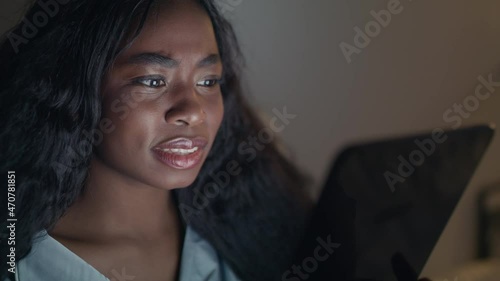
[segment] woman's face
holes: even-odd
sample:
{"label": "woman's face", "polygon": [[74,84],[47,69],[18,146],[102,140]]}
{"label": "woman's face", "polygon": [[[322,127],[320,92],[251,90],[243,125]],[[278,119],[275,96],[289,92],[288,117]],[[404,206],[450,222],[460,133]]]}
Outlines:
{"label": "woman's face", "polygon": [[103,99],[103,118],[100,124],[107,124],[102,143],[97,146],[95,159],[125,178],[158,188],[171,189],[188,186],[195,180],[211,148],[223,117],[223,100],[218,82],[222,77],[223,70],[211,21],[206,12],[193,1],[171,1],[165,9],[161,8],[158,17],[151,16],[141,33],[131,46],[120,54],[112,68],[103,81],[102,91]]}

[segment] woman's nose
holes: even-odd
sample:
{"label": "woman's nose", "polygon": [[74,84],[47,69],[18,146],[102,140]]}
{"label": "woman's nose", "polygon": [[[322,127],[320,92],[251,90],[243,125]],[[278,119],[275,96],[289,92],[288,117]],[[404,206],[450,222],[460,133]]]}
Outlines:
{"label": "woman's nose", "polygon": [[167,110],[165,114],[165,121],[170,124],[181,126],[196,126],[205,121],[206,115],[203,107],[202,98],[198,96],[195,90],[191,88],[186,88],[183,90],[179,91],[174,95],[179,95],[179,99],[171,106]]}

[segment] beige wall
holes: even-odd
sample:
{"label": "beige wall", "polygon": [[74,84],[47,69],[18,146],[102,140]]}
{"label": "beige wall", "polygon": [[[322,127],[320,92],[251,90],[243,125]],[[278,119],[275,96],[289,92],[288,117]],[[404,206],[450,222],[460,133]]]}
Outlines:
{"label": "beige wall", "polygon": [[[248,63],[248,77],[246,84],[252,91],[253,99],[265,114],[272,115],[272,109],[285,107],[297,116],[283,131],[282,136],[292,149],[299,163],[316,178],[319,186],[331,159],[341,146],[351,141],[413,132],[438,127],[449,128],[451,124],[443,121],[443,113],[455,103],[460,103],[466,96],[474,94],[478,76],[497,72],[500,59],[500,2],[491,0],[478,1],[456,0],[401,0],[398,10],[402,8],[360,54],[353,55],[351,64],[347,62],[339,47],[342,41],[353,44],[355,25],[362,28],[373,19],[369,11],[385,9],[390,1],[270,0],[217,0],[228,4],[226,13],[235,22]],[[500,179],[500,166],[495,161],[500,153],[500,135],[495,140],[439,242],[425,270],[425,274],[433,274],[461,264],[473,258],[475,247],[475,196],[480,186]],[[500,125],[500,87],[498,92],[482,103],[466,122],[470,124],[482,121],[494,121]],[[3,2],[0,14],[0,29],[4,30],[12,18],[9,11],[19,8],[21,0],[8,3]]]}

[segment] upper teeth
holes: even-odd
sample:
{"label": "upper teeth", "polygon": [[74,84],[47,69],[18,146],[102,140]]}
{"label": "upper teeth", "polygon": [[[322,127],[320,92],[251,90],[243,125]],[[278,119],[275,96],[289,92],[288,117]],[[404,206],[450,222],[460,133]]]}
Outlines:
{"label": "upper teeth", "polygon": [[162,149],[162,151],[169,153],[173,153],[177,154],[182,155],[190,154],[198,150],[198,147],[195,147],[191,149],[180,149],[182,148],[174,149]]}

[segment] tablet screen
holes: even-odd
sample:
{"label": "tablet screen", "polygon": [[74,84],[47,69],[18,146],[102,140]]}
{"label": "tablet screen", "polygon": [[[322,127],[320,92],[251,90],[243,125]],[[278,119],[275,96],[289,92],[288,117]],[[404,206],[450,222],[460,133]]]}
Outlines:
{"label": "tablet screen", "polygon": [[417,279],[482,157],[493,135],[493,130],[488,125],[452,131],[435,130],[431,133],[352,146],[344,150],[333,165],[307,232],[293,271],[282,280],[304,280],[307,274],[307,280],[354,280],[409,281]]}

